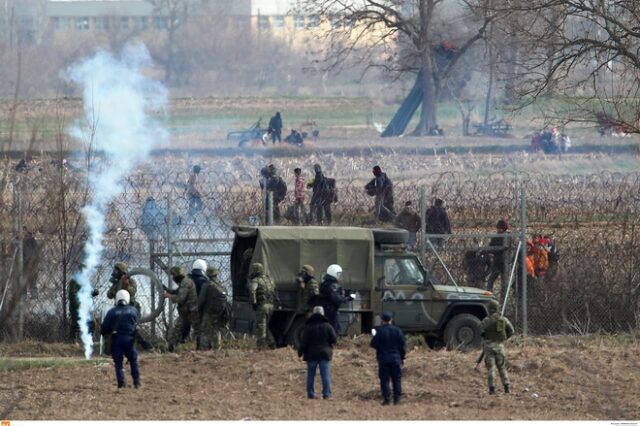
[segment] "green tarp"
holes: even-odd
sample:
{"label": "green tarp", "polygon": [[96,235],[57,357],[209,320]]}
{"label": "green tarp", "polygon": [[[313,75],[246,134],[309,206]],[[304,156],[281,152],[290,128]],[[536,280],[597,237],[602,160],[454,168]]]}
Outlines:
{"label": "green tarp", "polygon": [[316,269],[316,278],[320,281],[328,266],[335,263],[340,265],[343,269],[341,284],[344,288],[362,289],[371,287],[374,271],[374,245],[373,234],[371,229],[346,227],[292,227],[271,226],[257,228],[257,238],[252,261],[262,263],[279,288],[283,290],[288,288],[295,289],[295,277],[303,264],[310,264]]}

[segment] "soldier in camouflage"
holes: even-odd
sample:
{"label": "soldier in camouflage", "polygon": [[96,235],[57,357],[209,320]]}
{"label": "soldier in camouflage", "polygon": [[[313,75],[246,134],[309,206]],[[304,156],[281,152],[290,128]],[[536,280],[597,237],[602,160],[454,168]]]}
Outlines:
{"label": "soldier in camouflage", "polygon": [[[187,276],[183,267],[174,266],[170,269],[170,273],[174,282],[179,285],[177,290],[165,291],[165,298],[178,305],[178,312],[179,316],[169,336],[169,351],[173,352],[177,343],[184,342],[189,335],[191,329],[193,326],[196,342],[199,342],[200,332],[200,321],[198,311],[198,300],[195,283]],[[201,349],[197,346],[196,349]]]}
{"label": "soldier in camouflage", "polygon": [[513,326],[508,319],[500,314],[499,309],[499,303],[495,300],[491,300],[489,307],[489,316],[483,319],[480,326],[484,338],[483,347],[484,360],[488,373],[488,378],[489,394],[495,394],[495,369],[497,368],[506,394],[510,393],[510,384],[506,367],[506,360],[503,342],[514,334],[514,330]]}
{"label": "soldier in camouflage", "polygon": [[135,280],[128,275],[128,266],[125,262],[115,263],[110,280],[112,284],[107,293],[107,297],[110,299],[114,299],[118,291],[122,289],[127,290],[130,296],[129,304],[138,308],[135,297],[136,297],[137,284]]}
{"label": "soldier in camouflage", "polygon": [[198,298],[198,310],[202,316],[201,323],[202,337],[201,342],[203,349],[220,349],[220,333],[225,329],[228,324],[229,319],[226,310],[228,304],[226,291],[224,287],[218,279],[218,269],[214,267],[207,267],[206,274],[209,280],[203,287]]}
{"label": "soldier in camouflage", "polygon": [[310,265],[303,265],[299,273],[296,278],[298,284],[302,291],[302,309],[307,311],[308,315],[311,315],[314,306],[319,305],[318,299],[320,292],[320,287],[318,282],[315,278],[315,269]]}
{"label": "soldier in camouflage", "polygon": [[269,276],[265,274],[263,265],[260,263],[253,263],[250,268],[249,272],[250,282],[250,301],[256,314],[256,325],[257,345],[258,349],[264,349],[275,346],[274,339],[269,329],[269,324],[273,311],[276,291],[274,282]]}

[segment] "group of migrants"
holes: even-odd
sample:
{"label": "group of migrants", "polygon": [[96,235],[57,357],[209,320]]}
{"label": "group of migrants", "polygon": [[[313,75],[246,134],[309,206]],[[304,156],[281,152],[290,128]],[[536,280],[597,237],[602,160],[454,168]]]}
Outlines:
{"label": "group of migrants", "polygon": [[[276,112],[274,116],[270,118],[266,134],[263,138],[263,145],[267,143],[266,139],[270,138],[273,145],[282,142],[282,138],[283,120],[280,112]],[[290,134],[284,138],[284,142],[297,146],[302,147],[309,134],[307,131],[302,131],[292,128]],[[319,132],[315,121],[308,119],[301,126],[309,126],[311,129],[311,134],[314,140],[318,138]]]}
{"label": "group of migrants", "polygon": [[541,150],[547,154],[552,154],[559,153],[557,154],[567,153],[571,147],[571,138],[565,133],[560,131],[555,127],[551,128],[545,127],[541,132],[537,131],[534,133],[531,139],[531,148],[533,152],[538,152]]}

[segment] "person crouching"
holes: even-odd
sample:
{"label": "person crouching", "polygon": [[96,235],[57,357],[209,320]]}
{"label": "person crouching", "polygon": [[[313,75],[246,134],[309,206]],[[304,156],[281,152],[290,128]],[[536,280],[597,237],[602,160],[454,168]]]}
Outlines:
{"label": "person crouching", "polygon": [[115,297],[116,305],[108,311],[101,325],[101,334],[111,338],[112,357],[115,365],[117,384],[118,388],[123,388],[126,386],[125,379],[125,374],[123,364],[123,358],[126,357],[131,367],[131,373],[133,380],[133,384],[136,389],[140,387],[140,375],[138,363],[138,355],[134,345],[134,338],[139,318],[138,310],[133,306],[129,304],[130,300],[130,296],[127,290],[122,289],[117,292]]}

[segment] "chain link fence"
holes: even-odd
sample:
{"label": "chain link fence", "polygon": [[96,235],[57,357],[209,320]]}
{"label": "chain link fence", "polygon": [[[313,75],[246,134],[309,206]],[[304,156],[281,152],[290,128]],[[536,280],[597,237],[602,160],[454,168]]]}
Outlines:
{"label": "chain link fence", "polygon": [[[559,248],[560,258],[545,277],[529,281],[527,305],[529,332],[538,334],[555,333],[619,332],[637,330],[640,308],[640,174],[545,175],[502,172],[485,175],[457,173],[411,174],[405,179],[393,179],[397,212],[407,199],[418,205],[423,193],[425,201],[437,197],[445,201],[454,232],[438,252],[458,284],[471,282],[464,258],[466,252],[487,245],[497,219],[507,218],[514,233],[510,256],[512,260],[519,237],[521,192],[525,193],[527,234],[548,234]],[[202,204],[193,202],[187,192],[188,171],[141,169],[122,182],[122,193],[110,204],[101,263],[92,282],[100,294],[94,300],[96,321],[113,303],[105,297],[111,270],[116,262],[125,261],[133,268],[150,268],[168,286],[167,267],[178,264],[190,269],[194,259],[202,258],[219,269],[221,278],[230,287],[228,254],[232,243],[234,225],[264,223],[263,194],[258,184],[259,167],[248,159],[237,159],[231,168],[210,166],[197,175]],[[90,196],[86,172],[52,163],[33,166],[21,172],[5,164],[0,212],[0,326],[0,340],[68,341],[70,337],[67,283],[79,267],[86,233],[81,211]],[[342,163],[335,161],[326,168],[337,178],[338,202],[332,204],[334,226],[388,226],[375,220],[373,199],[364,192],[365,178],[347,178],[347,174],[362,175],[363,166],[343,159]],[[138,275],[139,297],[144,315],[161,301],[145,275]],[[173,319],[171,307],[166,305],[163,314],[145,327],[147,332],[163,339]],[[441,282],[451,280],[431,250],[425,251],[425,262]],[[522,319],[520,285],[516,282],[510,295],[509,314]],[[293,204],[293,178],[287,170],[283,173],[290,190],[280,206],[282,210]],[[291,224],[284,218],[281,225]]]}

